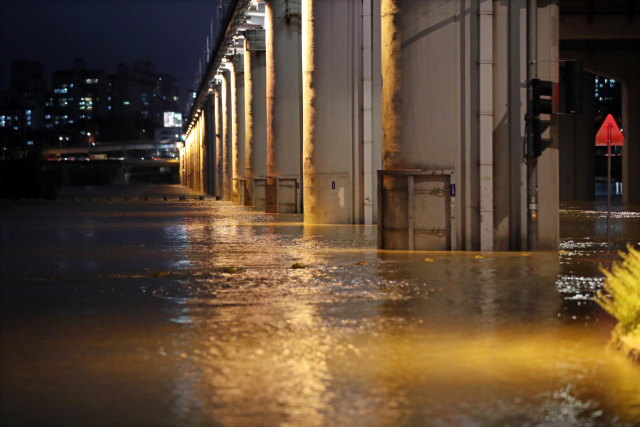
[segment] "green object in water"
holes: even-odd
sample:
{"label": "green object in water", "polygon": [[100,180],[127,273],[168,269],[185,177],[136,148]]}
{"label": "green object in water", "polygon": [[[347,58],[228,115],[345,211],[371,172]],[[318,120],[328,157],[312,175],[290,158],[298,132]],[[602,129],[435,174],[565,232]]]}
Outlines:
{"label": "green object in water", "polygon": [[238,268],[236,267],[226,267],[225,270],[225,272],[230,273],[234,273],[238,272]]}
{"label": "green object in water", "polygon": [[294,263],[291,268],[296,269],[305,269],[306,267],[306,265],[302,263]]}
{"label": "green object in water", "polygon": [[603,288],[609,295],[605,295],[599,290],[594,300],[602,307],[619,321],[621,327],[625,333],[631,336],[640,336],[640,252],[636,251],[631,245],[627,245],[629,253],[625,254],[620,251],[620,255],[624,260],[621,262],[614,262],[611,271],[599,267],[606,277]]}

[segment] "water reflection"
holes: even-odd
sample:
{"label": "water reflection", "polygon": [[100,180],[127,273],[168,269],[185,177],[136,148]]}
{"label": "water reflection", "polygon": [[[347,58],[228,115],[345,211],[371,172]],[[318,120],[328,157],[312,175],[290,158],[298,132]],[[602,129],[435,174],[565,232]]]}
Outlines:
{"label": "water reflection", "polygon": [[[640,420],[640,368],[604,349],[613,323],[590,299],[601,283],[598,265],[608,265],[617,255],[601,251],[600,215],[569,207],[563,211],[563,253],[494,253],[488,254],[383,252],[375,251],[375,227],[335,226],[304,227],[299,215],[265,215],[231,203],[168,203],[153,207],[134,203],[110,206],[100,213],[91,206],[50,205],[45,211],[2,212],[2,322],[0,362],[5,393],[0,403],[2,424],[127,425],[382,425],[460,426],[469,425],[622,425]],[[621,248],[627,238],[640,240],[640,217],[627,208],[614,244]],[[40,261],[24,273],[20,258],[27,251]],[[41,236],[32,242],[23,239],[10,251],[4,243],[28,234]],[[307,269],[290,269],[295,261],[307,264]],[[153,277],[158,270],[170,273],[167,277]],[[49,247],[36,244],[48,240],[56,242]],[[225,272],[228,266],[239,267],[236,273]]]}

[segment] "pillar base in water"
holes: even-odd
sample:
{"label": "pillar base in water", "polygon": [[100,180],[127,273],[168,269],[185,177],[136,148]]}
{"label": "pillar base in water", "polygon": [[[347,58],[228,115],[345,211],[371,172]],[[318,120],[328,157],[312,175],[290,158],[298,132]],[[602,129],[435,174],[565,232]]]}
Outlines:
{"label": "pillar base in water", "polygon": [[377,249],[398,250],[444,251],[456,249],[455,208],[455,199],[456,189],[452,171],[383,170],[378,172],[378,198],[379,202],[378,239]]}
{"label": "pillar base in water", "polygon": [[250,178],[244,181],[244,206],[253,206],[265,209],[265,186],[266,180],[261,178]]}
{"label": "pillar base in water", "polygon": [[349,224],[352,222],[350,212],[351,195],[350,190],[351,186],[350,182],[349,175],[345,173],[333,173],[329,174],[323,174],[307,175],[305,178],[305,224]]}
{"label": "pillar base in water", "polygon": [[268,177],[266,180],[265,195],[265,213],[299,213],[298,202],[299,181],[297,177]]}

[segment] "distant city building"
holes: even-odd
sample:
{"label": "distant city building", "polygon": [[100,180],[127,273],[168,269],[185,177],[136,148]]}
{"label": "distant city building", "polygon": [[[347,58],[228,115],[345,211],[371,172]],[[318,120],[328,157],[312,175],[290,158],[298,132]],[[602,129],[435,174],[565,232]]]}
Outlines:
{"label": "distant city building", "polygon": [[[100,129],[106,130],[107,137],[116,140],[124,138],[130,139],[132,134],[145,139],[153,139],[152,130],[167,128],[165,132],[159,130],[165,140],[169,134],[176,140],[174,127],[182,126],[179,110],[178,83],[174,76],[156,72],[154,64],[149,61],[133,63],[133,67],[123,63],[118,66],[116,74],[110,76],[106,71],[88,68],[85,59],[77,59],[72,69],[54,71],[52,75],[52,89],[48,92],[42,63],[24,60],[18,60],[11,63],[11,83],[9,89],[0,93],[0,140],[14,144],[28,143],[33,140],[50,144],[74,144],[91,141],[100,133]],[[167,118],[171,119],[167,125]]]}
{"label": "distant city building", "polygon": [[82,59],[76,59],[73,70],[65,70],[55,71],[52,76],[53,92],[51,112],[53,126],[77,125],[82,121],[86,121],[106,116],[108,111],[108,76],[103,70],[88,70],[86,62]]}
{"label": "distant city building", "polygon": [[133,114],[141,114],[143,118],[153,121],[158,126],[162,126],[165,112],[178,112],[178,86],[176,78],[167,74],[156,73],[154,64],[150,62],[135,62],[131,68],[126,64],[119,64],[117,74],[109,77],[109,111],[117,117],[124,117]]}
{"label": "distant city building", "polygon": [[25,60],[17,60],[12,62],[10,66],[11,70],[11,83],[10,90],[14,96],[24,99],[28,99],[41,100],[45,93],[46,89],[46,81],[44,77],[44,68],[43,63]]}
{"label": "distant city building", "polygon": [[11,63],[10,68],[11,72],[10,87],[0,94],[0,133],[3,138],[10,137],[19,137],[23,140],[31,141],[32,134],[45,128],[45,120],[44,101],[46,90],[46,81],[44,77],[44,67],[42,63],[25,60],[16,60]]}

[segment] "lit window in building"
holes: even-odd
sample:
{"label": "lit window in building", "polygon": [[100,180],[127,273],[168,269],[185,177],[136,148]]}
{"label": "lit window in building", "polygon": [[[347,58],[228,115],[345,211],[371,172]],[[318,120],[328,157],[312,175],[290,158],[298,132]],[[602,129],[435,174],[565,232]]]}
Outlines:
{"label": "lit window in building", "polygon": [[89,106],[86,108],[88,111],[92,111],[92,106]]}
{"label": "lit window in building", "polygon": [[27,145],[33,145],[33,141],[29,141],[28,140]]}
{"label": "lit window in building", "polygon": [[110,106],[108,106],[108,110],[111,110],[113,108]]}
{"label": "lit window in building", "polygon": [[128,101],[124,101],[123,104],[126,105],[130,105],[130,102]]}
{"label": "lit window in building", "polygon": [[90,97],[86,97],[83,99],[87,102],[92,102],[92,98]]}
{"label": "lit window in building", "polygon": [[86,85],[87,84],[94,84],[98,83],[98,79],[97,78],[93,79],[89,79],[91,78],[85,80]]}
{"label": "lit window in building", "polygon": [[46,114],[45,119],[51,119],[51,115],[47,115]]}
{"label": "lit window in building", "polygon": [[178,101],[178,97],[176,96],[174,96],[173,99],[174,101]]}
{"label": "lit window in building", "polygon": [[31,115],[31,110],[27,110],[26,113],[27,115]]}
{"label": "lit window in building", "polygon": [[72,124],[75,122],[72,120],[67,121],[71,124]]}

